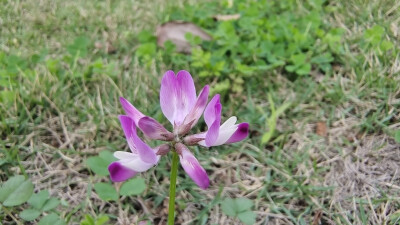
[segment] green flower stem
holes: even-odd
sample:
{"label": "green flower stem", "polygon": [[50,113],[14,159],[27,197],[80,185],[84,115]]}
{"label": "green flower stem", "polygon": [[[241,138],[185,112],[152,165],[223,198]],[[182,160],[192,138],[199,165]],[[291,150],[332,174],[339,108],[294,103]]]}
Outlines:
{"label": "green flower stem", "polygon": [[170,189],[169,200],[168,219],[168,225],[174,225],[174,219],[175,205],[176,185],[177,175],[178,167],[178,163],[179,157],[177,152],[176,151],[172,151],[173,155],[172,160],[171,174],[170,179]]}

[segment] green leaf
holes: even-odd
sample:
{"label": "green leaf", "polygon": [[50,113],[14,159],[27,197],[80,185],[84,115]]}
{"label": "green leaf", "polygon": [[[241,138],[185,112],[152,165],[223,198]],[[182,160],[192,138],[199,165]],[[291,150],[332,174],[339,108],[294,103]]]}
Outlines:
{"label": "green leaf", "polygon": [[269,118],[267,120],[266,126],[268,127],[269,131],[263,134],[261,141],[261,144],[265,144],[268,143],[273,136],[275,131],[277,120],[281,114],[282,114],[288,109],[291,104],[290,102],[287,102],[282,105],[277,109],[275,108],[275,104],[270,94],[268,94],[268,99],[270,106],[271,114]]}
{"label": "green leaf", "polygon": [[243,222],[246,224],[254,224],[256,216],[251,210],[253,206],[253,202],[250,200],[246,198],[240,198],[236,199],[226,198],[221,204],[222,211],[227,215],[233,217],[237,217]]}
{"label": "green leaf", "polygon": [[0,189],[0,202],[4,202],[9,195],[25,180],[24,176],[20,175],[16,175],[18,176],[11,177],[8,181],[4,183]]}
{"label": "green leaf", "polygon": [[332,55],[330,54],[332,53],[323,53],[325,54],[318,55],[313,57],[311,60],[312,63],[318,64],[331,63],[334,59]]}
{"label": "green leaf", "polygon": [[244,211],[246,212],[242,212],[238,214],[238,218],[245,224],[246,224],[250,225],[255,224],[256,220],[256,216],[258,216],[252,211]]}
{"label": "green leaf", "polygon": [[56,198],[51,198],[47,200],[42,209],[44,211],[48,211],[57,207],[60,203],[60,201]]}
{"label": "green leaf", "polygon": [[289,72],[294,72],[295,71],[297,67],[293,65],[289,65],[284,68]]}
{"label": "green leaf", "polygon": [[8,181],[4,183],[0,189],[0,202],[3,202],[4,207],[5,206],[16,206],[21,204],[27,201],[31,196],[33,192],[33,186],[32,182],[28,179],[29,180],[25,180],[24,176],[20,175],[16,175],[18,176],[11,177]]}
{"label": "green leaf", "polygon": [[49,192],[47,190],[43,190],[36,194],[33,194],[28,201],[28,203],[36,209],[41,210],[43,206],[49,197]]}
{"label": "green leaf", "polygon": [[140,177],[136,177],[126,182],[121,186],[120,193],[123,196],[128,196],[141,194],[146,188],[145,180],[144,179]]}
{"label": "green leaf", "polygon": [[156,45],[153,43],[147,43],[140,45],[136,50],[136,54],[138,57],[151,56],[155,55],[156,51]]}
{"label": "green leaf", "polygon": [[384,52],[385,52],[392,49],[394,47],[393,43],[387,40],[383,40],[380,45],[380,49]]}
{"label": "green leaf", "polygon": [[81,221],[80,225],[95,225],[95,223],[94,219],[91,215],[87,214],[85,215],[85,219]]}
{"label": "green leaf", "polygon": [[81,221],[80,225],[102,225],[109,221],[109,217],[106,215],[101,215],[95,220],[91,215],[87,214],[85,215],[85,219]]}
{"label": "green leaf", "polygon": [[23,220],[27,221],[31,221],[35,219],[40,216],[41,212],[40,211],[35,209],[29,208],[30,209],[26,209],[19,214],[19,215]]}
{"label": "green leaf", "polygon": [[5,103],[9,102],[13,102],[16,96],[16,92],[13,91],[3,90],[1,91],[0,92],[0,102],[5,102]]}
{"label": "green leaf", "polygon": [[253,201],[249,200],[251,199],[243,198],[238,198],[237,200],[236,198],[236,203],[238,212],[241,212],[249,210],[253,205]]}
{"label": "green leaf", "polygon": [[389,218],[391,223],[389,224],[398,224],[399,221],[400,223],[400,212],[398,209],[397,211],[390,215]]}
{"label": "green leaf", "polygon": [[54,213],[52,213],[44,217],[39,221],[38,225],[65,225],[65,223],[64,221],[60,219],[58,215]]}
{"label": "green leaf", "polygon": [[297,74],[302,75],[306,75],[310,73],[311,69],[311,64],[309,63],[305,63],[307,64],[304,64],[297,69],[296,72]]}
{"label": "green leaf", "polygon": [[96,219],[95,225],[102,225],[109,221],[109,217],[105,215],[104,215],[100,216],[100,217]]}
{"label": "green leaf", "polygon": [[307,55],[303,54],[296,54],[291,56],[291,60],[294,65],[301,65],[305,63],[307,58]]}
{"label": "green leaf", "polygon": [[110,200],[114,200],[114,201],[118,200],[118,194],[115,189],[111,184],[107,183],[97,183],[93,185],[96,192],[102,200],[108,201]]}
{"label": "green leaf", "polygon": [[371,28],[365,31],[364,37],[366,40],[368,42],[373,45],[375,45],[379,43],[381,39],[382,36],[384,35],[385,31],[384,27],[377,25],[376,25]]}
{"label": "green leaf", "polygon": [[72,44],[67,47],[67,51],[73,56],[78,56],[85,57],[87,54],[87,50],[90,43],[90,39],[84,36],[80,36],[75,39],[73,44]]}
{"label": "green leaf", "polygon": [[221,204],[222,211],[227,215],[233,217],[235,217],[237,214],[237,208],[235,200],[230,198],[226,198]]}
{"label": "green leaf", "polygon": [[396,142],[399,143],[400,143],[400,130],[398,130],[395,132],[395,136],[394,137]]}
{"label": "green leaf", "polygon": [[96,156],[88,158],[86,161],[87,166],[94,172],[99,175],[106,176],[110,175],[109,174],[108,167],[110,163],[116,160],[116,159],[111,152],[107,151],[104,151],[99,153],[99,156]]}
{"label": "green leaf", "polygon": [[155,42],[157,39],[151,31],[147,30],[143,30],[137,34],[137,39],[138,39],[140,43],[153,42]]}

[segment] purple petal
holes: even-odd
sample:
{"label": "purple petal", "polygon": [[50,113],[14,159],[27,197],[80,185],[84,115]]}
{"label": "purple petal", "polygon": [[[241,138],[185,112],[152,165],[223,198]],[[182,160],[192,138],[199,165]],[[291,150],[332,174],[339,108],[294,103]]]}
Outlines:
{"label": "purple petal", "polygon": [[132,118],[128,116],[122,115],[119,116],[122,128],[124,131],[128,144],[131,149],[133,153],[137,153],[141,159],[143,161],[147,163],[154,164],[158,161],[156,155],[153,150],[138,137],[136,133],[136,127],[134,122]]}
{"label": "purple petal", "polygon": [[126,114],[133,119],[135,124],[137,125],[139,120],[143,117],[145,116],[145,115],[135,108],[129,101],[122,97],[120,97],[120,102]]}
{"label": "purple petal", "polygon": [[177,81],[176,81],[174,72],[170,70],[165,73],[163,77],[161,82],[160,95],[160,104],[162,111],[166,118],[170,121],[173,126],[174,124],[175,114],[176,108],[176,104],[177,100],[175,87],[177,86]]}
{"label": "purple petal", "polygon": [[112,162],[108,167],[111,179],[114,182],[121,182],[126,180],[129,179],[137,174],[137,172],[122,166],[120,162]]}
{"label": "purple petal", "polygon": [[205,138],[205,142],[207,146],[213,146],[217,140],[219,136],[220,130],[221,116],[221,112],[222,108],[221,104],[216,104],[214,108],[215,117],[214,115],[215,121],[210,125]]}
{"label": "purple petal", "polygon": [[195,157],[193,155],[187,148],[186,146],[180,143],[179,143],[175,145],[175,146],[177,150],[180,154],[180,161],[182,166],[185,171],[198,186],[203,189],[207,189],[209,186],[210,181],[206,172]]}
{"label": "purple petal", "polygon": [[169,141],[173,140],[174,136],[172,133],[167,130],[159,123],[154,119],[150,117],[144,116],[146,117],[141,118],[138,123],[138,126],[146,136],[152,139],[167,141]]}
{"label": "purple petal", "polygon": [[183,124],[185,124],[192,123],[190,127],[191,128],[197,123],[203,112],[207,104],[208,97],[209,93],[209,87],[207,84],[201,91],[194,106],[186,117]]}
{"label": "purple petal", "polygon": [[167,71],[164,75],[161,83],[160,96],[160,102],[161,108],[166,118],[170,121],[172,125],[180,125],[184,119],[193,107],[196,101],[196,93],[194,83],[192,78],[190,74],[186,71],[179,71],[176,78],[173,71]]}
{"label": "purple petal", "polygon": [[190,73],[184,70],[182,70],[178,72],[177,77],[177,85],[178,83],[177,90],[177,104],[178,115],[175,119],[176,124],[180,124],[188,114],[193,107],[195,105],[197,96],[196,95],[196,91],[194,83]]}
{"label": "purple petal", "polygon": [[240,124],[239,124],[237,129],[234,134],[230,137],[226,143],[227,144],[241,141],[247,137],[248,136],[249,128],[249,124],[247,123],[242,123]]}
{"label": "purple petal", "polygon": [[216,111],[216,105],[221,105],[220,100],[220,95],[218,94],[214,96],[208,104],[206,108],[205,107],[204,115],[204,119],[208,127],[209,129],[213,123],[216,119],[216,114],[215,109]]}

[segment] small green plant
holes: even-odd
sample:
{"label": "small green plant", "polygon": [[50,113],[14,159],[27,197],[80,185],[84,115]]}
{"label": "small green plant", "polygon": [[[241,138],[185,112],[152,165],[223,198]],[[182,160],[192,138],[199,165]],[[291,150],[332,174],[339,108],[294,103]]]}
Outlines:
{"label": "small green plant", "polygon": [[28,221],[32,221],[36,219],[44,212],[52,212],[45,216],[40,220],[38,224],[41,225],[49,224],[56,225],[61,225],[66,224],[57,214],[53,212],[55,208],[59,205],[60,201],[56,198],[50,197],[49,192],[45,190],[33,195],[33,186],[32,182],[28,179],[21,175],[17,175],[12,177],[3,184],[0,189],[0,202],[2,203],[2,207],[13,207],[21,205],[27,201],[31,207],[22,211],[19,215],[23,220]]}
{"label": "small green plant", "polygon": [[107,201],[113,200],[114,201],[118,200],[119,196],[119,195],[124,196],[134,196],[143,193],[146,188],[145,180],[143,178],[139,177],[135,177],[124,183],[121,187],[119,191],[119,194],[118,192],[112,184],[103,182],[94,184],[94,188],[96,192],[102,200]]}
{"label": "small green plant", "polygon": [[375,25],[371,28],[366,30],[364,34],[365,46],[365,48],[370,49],[374,51],[379,55],[385,54],[388,51],[394,48],[394,47],[393,43],[388,40],[386,40],[384,35],[386,34],[385,29],[385,28],[379,25]]}
{"label": "small green plant", "polygon": [[60,218],[56,213],[51,213],[45,216],[39,221],[38,225],[65,225],[66,223],[61,219]]}
{"label": "small green plant", "polygon": [[17,175],[10,178],[1,186],[0,191],[0,201],[3,206],[10,207],[16,206],[20,205],[24,203],[30,198],[33,193],[33,187],[34,189],[32,182],[28,179],[21,175]]}
{"label": "small green plant", "polygon": [[105,215],[99,215],[98,217],[94,218],[90,215],[88,214],[86,214],[84,219],[81,221],[80,225],[102,225],[106,224],[109,220],[109,217]]}
{"label": "small green plant", "polygon": [[109,170],[108,172],[107,166],[116,159],[111,152],[107,151],[101,151],[98,156],[93,156],[88,158],[86,161],[87,166],[96,174],[102,176],[108,176],[109,174]]}
{"label": "small green plant", "polygon": [[394,136],[395,141],[398,143],[400,143],[400,130],[396,130]]}
{"label": "small green plant", "polygon": [[[222,1],[198,3],[194,12],[192,5],[185,5],[184,9],[172,8],[166,11],[168,20],[181,20],[195,23],[206,30],[212,36],[214,40],[203,42],[189,33],[185,37],[193,46],[190,56],[173,52],[174,48],[172,43],[168,43],[163,49],[155,49],[156,38],[147,30],[138,35],[139,46],[136,50],[136,56],[148,63],[157,55],[161,55],[164,62],[176,67],[189,64],[198,76],[211,80],[217,79],[218,83],[222,82],[236,84],[235,78],[265,75],[267,71],[278,70],[293,77],[309,75],[313,71],[320,71],[325,74],[330,74],[332,70],[332,64],[341,62],[341,58],[344,54],[344,48],[342,43],[343,29],[331,27],[322,20],[323,16],[328,9],[324,1],[308,0],[300,3],[294,0],[272,1],[256,1],[241,0],[232,2]],[[213,20],[213,16],[218,15],[240,14],[239,18],[226,21]],[[231,85],[220,85],[220,93],[230,89]],[[239,83],[233,90],[239,93],[243,91]],[[391,48],[387,42],[381,42],[385,49]]]}
{"label": "small green plant", "polygon": [[[267,120],[266,122],[266,126],[267,126],[269,130],[263,134],[261,141],[261,144],[265,144],[269,142],[275,133],[276,125],[278,119],[280,115],[284,113],[289,107],[292,104],[290,103],[286,103],[282,105],[277,109],[275,108],[275,104],[270,94],[268,94],[268,99],[270,106],[271,114]],[[264,112],[261,113],[265,114]]]}
{"label": "small green plant", "polygon": [[36,219],[44,212],[53,211],[60,203],[60,202],[57,198],[51,197],[50,196],[48,191],[47,190],[43,190],[36,194],[32,195],[28,202],[31,207],[26,209],[19,214],[20,217],[26,221],[31,221]]}
{"label": "small green plant", "polygon": [[67,47],[67,51],[74,57],[83,57],[87,56],[89,46],[90,42],[90,39],[84,36],[80,36],[80,37],[75,38],[74,42]]}
{"label": "small green plant", "polygon": [[253,206],[253,202],[250,200],[246,198],[238,198],[234,199],[230,198],[227,198],[222,201],[221,206],[224,213],[229,216],[237,218],[243,222],[244,224],[248,224],[250,225],[254,224],[256,219],[256,215],[251,209]]}

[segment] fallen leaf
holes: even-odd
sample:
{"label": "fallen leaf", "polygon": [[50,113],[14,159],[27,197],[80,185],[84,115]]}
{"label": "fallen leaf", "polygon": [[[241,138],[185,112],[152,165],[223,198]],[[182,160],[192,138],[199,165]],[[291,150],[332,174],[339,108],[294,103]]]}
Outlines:
{"label": "fallen leaf", "polygon": [[322,121],[318,122],[317,121],[316,128],[316,134],[323,137],[327,137],[327,126],[325,122],[320,122]]}
{"label": "fallen leaf", "polygon": [[175,44],[177,52],[187,53],[191,53],[191,47],[189,42],[185,38],[185,33],[190,33],[194,36],[199,36],[202,40],[206,40],[208,41],[212,39],[210,35],[209,35],[199,27],[192,23],[186,22],[172,21],[163,24],[157,27],[156,32],[157,39],[157,43],[160,47],[164,47],[164,43],[169,40]]}
{"label": "fallen leaf", "polygon": [[222,21],[237,20],[240,18],[240,14],[232,14],[228,15],[216,15],[212,17],[218,21]]}

